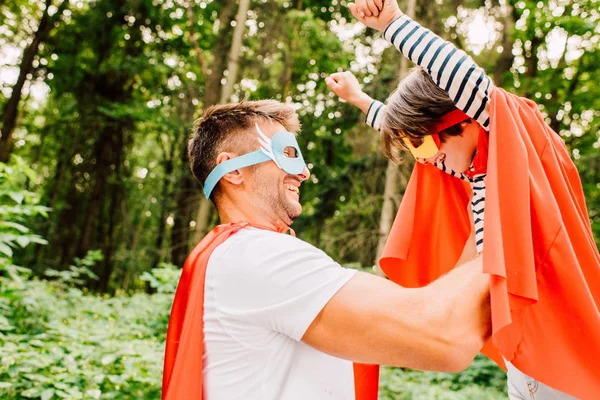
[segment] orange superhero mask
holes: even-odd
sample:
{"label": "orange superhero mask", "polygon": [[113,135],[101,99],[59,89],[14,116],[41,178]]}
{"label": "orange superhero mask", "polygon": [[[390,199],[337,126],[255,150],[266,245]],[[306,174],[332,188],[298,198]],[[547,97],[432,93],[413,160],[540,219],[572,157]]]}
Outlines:
{"label": "orange superhero mask", "polygon": [[[490,132],[481,132],[477,156],[474,160],[475,173],[486,172],[485,240],[483,252],[483,272],[490,275],[492,338],[482,351],[504,368],[501,355],[526,374],[556,389],[585,400],[600,400],[600,256],[592,234],[579,175],[562,140],[546,123],[534,102],[494,88],[491,95],[490,110]],[[380,262],[383,271],[394,281],[405,287],[418,287],[426,285],[454,267],[460,256],[470,233],[471,226],[467,208],[471,194],[469,184],[431,166],[416,163]]]}
{"label": "orange superhero mask", "polygon": [[[212,253],[221,243],[244,227],[251,226],[262,229],[273,229],[267,227],[252,225],[246,222],[219,225],[203,238],[190,254],[185,262],[172,307],[167,336],[164,365],[162,392],[162,400],[206,400],[203,391],[203,359],[204,345],[203,326],[204,292],[207,264]],[[379,370],[377,365],[354,364],[354,375],[356,400],[377,400]],[[289,228],[283,227],[277,231],[284,232]]]}

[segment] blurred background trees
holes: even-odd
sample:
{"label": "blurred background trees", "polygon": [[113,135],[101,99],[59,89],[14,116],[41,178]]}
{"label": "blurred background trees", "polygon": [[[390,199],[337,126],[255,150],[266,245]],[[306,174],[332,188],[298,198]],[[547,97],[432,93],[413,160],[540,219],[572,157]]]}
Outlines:
{"label": "blurred background trees", "polygon": [[[44,1],[18,0],[1,4],[0,107],[3,113],[0,160],[7,161],[10,154],[20,155],[36,172],[38,179],[27,182],[27,189],[40,195],[42,204],[52,209],[47,220],[38,221],[37,231],[49,242],[48,246],[33,246],[17,254],[18,261],[39,273],[46,267],[61,268],[95,248],[102,251],[103,261],[94,267],[99,281],[89,283],[92,289],[103,292],[138,288],[140,275],[164,261],[181,266],[190,249],[216,222],[216,215],[190,174],[185,147],[192,123],[205,108],[220,101],[271,98],[295,104],[304,125],[300,139],[312,172],[312,181],[303,186],[304,213],[295,226],[300,237],[319,246],[344,263],[375,264],[378,242],[398,203],[411,166],[401,165],[383,219],[382,212],[387,162],[378,152],[378,135],[363,124],[359,111],[337,101],[324,84],[324,76],[339,70],[352,69],[372,96],[384,100],[400,79],[401,57],[376,34],[351,21],[343,1],[294,0],[224,1],[188,0],[48,0]],[[536,100],[553,128],[564,137],[581,172],[595,233],[600,229],[598,125],[599,32],[597,1],[437,1],[416,3],[416,19],[472,53],[501,86]]]}

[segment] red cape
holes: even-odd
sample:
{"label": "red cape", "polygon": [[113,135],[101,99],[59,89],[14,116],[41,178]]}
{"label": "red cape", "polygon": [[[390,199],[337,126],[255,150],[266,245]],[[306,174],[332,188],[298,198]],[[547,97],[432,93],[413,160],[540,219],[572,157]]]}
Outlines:
{"label": "red cape", "polygon": [[[251,225],[246,222],[219,225],[203,238],[186,259],[177,289],[170,317],[166,343],[163,378],[162,395],[162,400],[201,400],[205,398],[203,391],[203,356],[204,348],[203,325],[204,295],[205,280],[207,265],[212,252],[223,242],[241,229]],[[354,375],[356,400],[376,400],[378,392],[379,369],[377,365],[354,364]],[[269,228],[258,226],[254,226],[263,229]]]}
{"label": "red cape", "polygon": [[[545,122],[535,103],[495,88],[491,95],[484,229],[483,271],[491,275],[491,305],[493,335],[484,352],[504,367],[500,354],[526,374],[552,387],[582,399],[600,399],[600,256],[593,238],[579,175],[562,140]],[[404,286],[415,287],[426,285],[454,267],[471,232],[467,208],[471,191],[467,184],[431,166],[417,164],[405,193],[380,263],[383,270],[392,280]]]}

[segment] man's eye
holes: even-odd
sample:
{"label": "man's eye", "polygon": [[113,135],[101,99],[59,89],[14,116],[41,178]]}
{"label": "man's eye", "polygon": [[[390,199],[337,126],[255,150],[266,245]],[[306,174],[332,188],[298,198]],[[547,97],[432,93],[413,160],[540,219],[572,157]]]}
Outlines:
{"label": "man's eye", "polygon": [[297,158],[298,156],[297,150],[294,147],[290,146],[286,146],[284,150],[284,155],[289,158]]}

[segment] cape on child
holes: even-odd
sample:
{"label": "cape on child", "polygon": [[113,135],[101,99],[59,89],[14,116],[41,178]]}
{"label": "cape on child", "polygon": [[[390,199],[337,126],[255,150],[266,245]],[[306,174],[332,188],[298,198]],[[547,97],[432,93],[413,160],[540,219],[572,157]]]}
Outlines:
{"label": "cape on child", "polygon": [[600,399],[600,258],[592,234],[579,175],[562,140],[546,123],[534,102],[511,94],[496,86],[480,67],[466,54],[403,14],[394,0],[360,0],[349,6],[353,15],[366,25],[384,32],[384,37],[404,55],[419,66],[403,80],[384,105],[363,93],[357,80],[348,72],[333,74],[326,82],[336,94],[360,108],[367,114],[366,122],[381,131],[384,154],[396,160],[398,148],[408,149],[417,160],[379,265],[389,278],[405,287],[424,286],[451,269],[468,253],[470,235],[474,233],[473,253],[483,253],[484,272],[491,275],[492,338],[482,351],[508,370],[510,398],[570,399],[572,395],[582,399]]}

